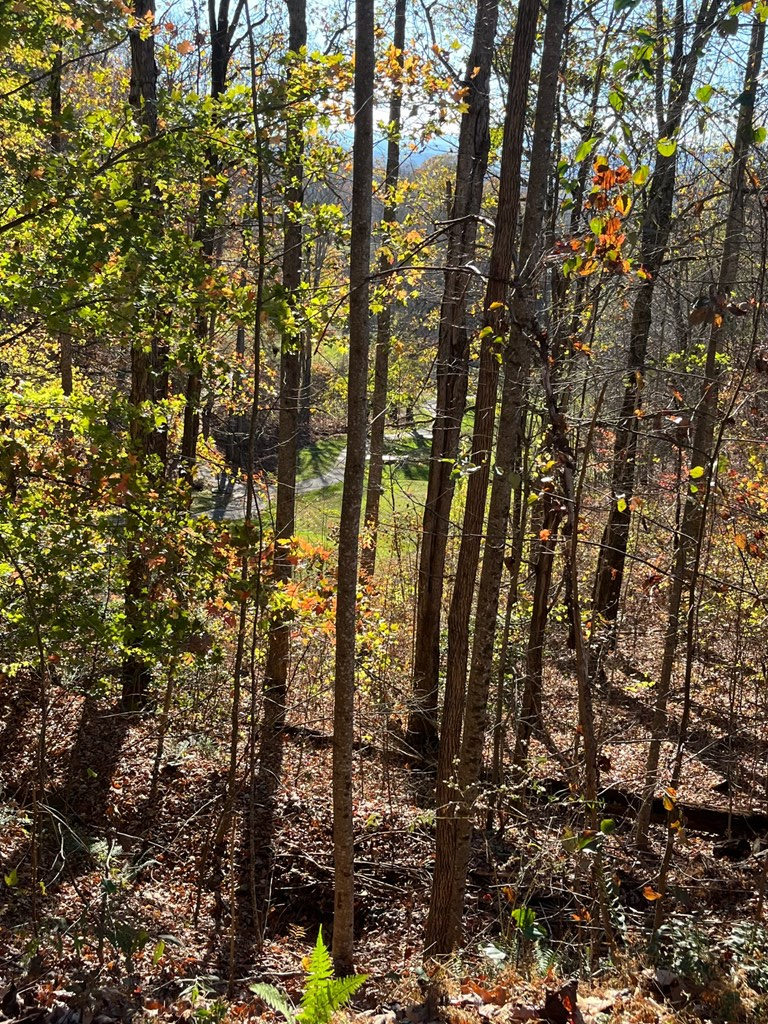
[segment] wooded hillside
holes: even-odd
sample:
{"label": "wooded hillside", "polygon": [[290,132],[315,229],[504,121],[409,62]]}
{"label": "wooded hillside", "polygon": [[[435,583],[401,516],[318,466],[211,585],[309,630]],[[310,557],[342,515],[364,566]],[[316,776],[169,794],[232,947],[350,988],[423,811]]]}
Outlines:
{"label": "wooded hillside", "polygon": [[446,3],[211,0],[157,7],[155,0],[0,3],[0,858],[0,1018],[79,1024],[137,1020],[237,1021],[263,1016],[325,1024],[336,1011],[394,1022],[768,1020],[765,907],[768,839],[768,161],[764,45],[768,3],[713,0],[534,0]]}

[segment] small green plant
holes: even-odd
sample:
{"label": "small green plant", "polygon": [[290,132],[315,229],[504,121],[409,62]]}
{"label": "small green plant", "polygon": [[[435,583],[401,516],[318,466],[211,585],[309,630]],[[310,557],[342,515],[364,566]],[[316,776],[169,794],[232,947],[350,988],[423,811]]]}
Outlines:
{"label": "small green plant", "polygon": [[694,916],[681,913],[671,914],[669,919],[659,928],[652,951],[657,962],[662,966],[697,984],[706,985],[715,974],[718,955],[717,946],[711,933],[711,928]]}
{"label": "small green plant", "polygon": [[411,820],[409,824],[409,832],[414,833],[420,830],[428,832],[432,832],[435,828],[436,818],[435,812],[430,809],[425,809],[417,812]]}
{"label": "small green plant", "polygon": [[735,973],[742,972],[747,983],[757,993],[768,993],[768,930],[753,922],[741,922],[734,925],[730,934],[723,943],[725,950],[733,956],[732,967]]}
{"label": "small green plant", "polygon": [[601,859],[596,862],[595,869],[595,876],[610,919],[610,924],[617,938],[626,941],[629,929],[627,914],[621,898],[619,881],[613,874],[606,869],[604,861]]}
{"label": "small green plant", "polygon": [[534,942],[532,949],[532,959],[536,972],[539,977],[545,977],[560,970],[561,966],[561,950],[543,940]]}
{"label": "small green plant", "polygon": [[211,975],[194,978],[180,993],[180,998],[189,1002],[190,1006],[190,1020],[195,1024],[220,1024],[226,1018],[230,1005],[216,994],[215,987],[222,983],[217,976]]}
{"label": "small green plant", "polygon": [[344,1006],[367,979],[367,975],[355,975],[343,978],[334,978],[332,961],[328,950],[323,941],[321,928],[309,962],[305,987],[298,1012],[287,996],[274,986],[258,983],[250,985],[250,989],[270,1007],[283,1015],[290,1024],[328,1024],[334,1012]]}

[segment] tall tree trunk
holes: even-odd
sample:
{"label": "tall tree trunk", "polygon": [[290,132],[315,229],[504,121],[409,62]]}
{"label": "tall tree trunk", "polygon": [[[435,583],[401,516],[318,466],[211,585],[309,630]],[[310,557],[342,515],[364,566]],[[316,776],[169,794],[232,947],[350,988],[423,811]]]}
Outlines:
{"label": "tall tree trunk", "polygon": [[675,540],[675,568],[669,596],[664,648],[651,727],[651,739],[646,763],[643,800],[636,827],[636,839],[640,847],[647,846],[651,805],[657,780],[662,741],[666,726],[666,711],[677,651],[681,608],[684,591],[689,583],[691,595],[695,593],[698,562],[697,550],[702,534],[704,505],[714,475],[713,452],[720,379],[718,355],[726,333],[725,321],[729,296],[736,282],[739,255],[744,231],[744,212],[747,159],[753,136],[753,116],[765,38],[765,23],[757,16],[753,23],[750,47],[731,160],[728,214],[717,287],[712,296],[711,320],[701,398],[696,411],[690,463],[690,470],[701,469],[703,474],[689,477],[681,525]]}
{"label": "tall tree trunk", "polygon": [[525,675],[522,681],[522,697],[513,758],[515,765],[522,767],[527,759],[530,738],[534,730],[542,721],[543,650],[548,612],[548,605],[559,526],[562,519],[559,496],[552,492],[546,492],[542,499],[543,507],[540,522],[539,540],[535,544],[535,551],[533,567],[534,583],[531,617],[529,625],[525,664]]}
{"label": "tall tree trunk", "polygon": [[520,577],[525,547],[525,532],[528,518],[529,474],[528,454],[530,446],[530,425],[532,416],[529,409],[525,411],[522,428],[524,435],[514,472],[512,507],[510,517],[511,543],[513,554],[503,560],[510,577],[504,626],[498,664],[496,702],[493,727],[493,750],[491,768],[489,775],[491,787],[486,824],[488,831],[493,827],[493,819],[496,808],[501,806],[503,796],[504,762],[508,719],[504,713],[506,702],[506,683],[508,674],[512,613],[519,599]]}
{"label": "tall tree trunk", "polygon": [[[200,431],[200,410],[204,354],[211,329],[211,316],[207,313],[198,313],[195,322],[195,352],[186,381],[183,430],[181,446],[182,467],[185,473],[191,476],[195,465],[197,444]],[[217,14],[215,0],[208,0],[209,28],[211,48],[210,75],[210,95],[215,104],[226,91],[226,83],[231,53],[232,38],[242,14],[245,0],[239,0],[230,19],[230,0],[220,0]],[[200,244],[204,256],[212,265],[215,261],[217,237],[217,216],[220,204],[218,183],[206,184],[201,185],[195,238]],[[207,165],[204,178],[215,179],[219,171],[219,160],[212,148],[208,153]]]}
{"label": "tall tree trunk", "polygon": [[[651,325],[653,295],[668,245],[675,188],[677,151],[668,156],[658,155],[649,186],[647,204],[641,225],[641,261],[649,276],[639,286],[633,308],[625,389],[615,436],[613,460],[611,507],[601,541],[593,595],[593,613],[605,623],[604,636],[598,642],[614,642],[614,622],[618,612],[631,518],[630,500],[633,495],[647,348]],[[670,65],[670,81],[663,135],[673,140],[678,133],[699,59],[723,5],[719,0],[702,0],[695,24],[690,49],[684,53],[685,15],[684,5],[678,2],[674,22],[674,42]]]}
{"label": "tall tree trunk", "polygon": [[301,377],[300,392],[299,425],[300,436],[304,442],[308,441],[310,436],[311,418],[312,383],[312,373],[313,337],[311,332],[307,329],[301,356]]}
{"label": "tall tree trunk", "polygon": [[472,274],[465,269],[473,258],[490,143],[489,124],[490,74],[498,16],[498,0],[478,0],[471,51],[462,87],[467,89],[468,109],[461,120],[453,199],[450,207],[447,246],[447,263],[441,307],[436,371],[437,405],[432,437],[429,475],[423,521],[417,586],[412,709],[408,722],[407,743],[423,755],[433,755],[437,745],[437,718],[440,663],[440,626],[446,551],[454,486],[454,464],[457,454],[468,383],[469,334],[466,321]]}
{"label": "tall tree trunk", "polygon": [[[270,622],[263,691],[264,706],[260,745],[258,789],[262,819],[259,839],[264,844],[263,877],[257,881],[259,903],[263,901],[271,868],[271,850],[275,798],[282,776],[283,731],[285,720],[292,623],[278,614]],[[273,566],[274,585],[278,587],[286,584],[293,576],[291,541],[295,532],[295,496],[302,337],[284,330],[281,344],[278,466]],[[283,266],[283,286],[290,309],[296,310],[301,286],[303,254],[303,236],[301,218],[303,195],[303,126],[300,109],[287,112],[286,145],[286,172]],[[301,73],[302,49],[307,46],[306,0],[287,0],[289,23],[289,95],[291,77]]]}
{"label": "tall tree trunk", "polygon": [[459,942],[466,872],[464,861],[464,833],[460,825],[465,805],[462,792],[456,795],[454,761],[461,750],[460,774],[470,779],[476,757],[461,741],[462,725],[465,719],[465,693],[471,612],[479,559],[492,448],[501,343],[509,322],[506,306],[519,207],[523,141],[532,55],[540,6],[539,0],[521,0],[514,39],[506,110],[497,215],[485,298],[479,376],[475,408],[472,459],[475,469],[469,477],[458,566],[448,623],[448,656],[445,698],[438,757],[436,859],[426,935],[427,952],[448,953]]}
{"label": "tall tree trunk", "polygon": [[[301,357],[301,377],[299,401],[299,436],[304,441],[308,441],[311,433],[311,422],[313,393],[312,384],[312,370],[313,348],[316,341],[308,324],[307,325]],[[313,247],[307,246],[305,255],[306,277],[310,282],[313,295],[318,291],[322,279],[323,259],[318,251],[319,247],[315,238]]]}
{"label": "tall tree trunk", "polygon": [[[494,469],[476,608],[473,646],[462,733],[459,787],[462,802],[458,826],[455,899],[457,913],[461,913],[471,845],[471,816],[482,764],[491,669],[497,624],[499,595],[514,472],[523,438],[524,395],[529,371],[532,345],[539,339],[540,331],[535,322],[536,266],[540,252],[551,163],[551,148],[565,20],[565,0],[550,0],[548,7],[535,120],[527,196],[514,293],[510,301],[512,312],[509,336],[504,354],[504,380],[498,426]],[[549,374],[545,351],[544,375]]]}
{"label": "tall tree trunk", "polygon": [[354,868],[352,770],[356,635],[356,596],[358,573],[358,544],[364,480],[367,425],[367,380],[369,337],[369,280],[372,216],[374,53],[374,0],[356,0],[355,66],[354,97],[355,107],[350,258],[349,346],[347,444],[338,550],[333,762],[334,918],[332,953],[337,973],[348,974],[352,971],[354,935]]}
{"label": "tall tree trunk", "polygon": [[[128,529],[126,583],[124,599],[127,653],[122,664],[122,705],[128,711],[139,711],[146,705],[151,678],[151,663],[143,649],[146,633],[148,570],[138,541],[139,521],[129,506],[126,510]],[[153,350],[157,349],[154,339],[149,342],[141,324],[136,326],[132,336],[130,353],[131,369],[131,387],[130,398],[131,414],[130,429],[131,447],[140,467],[144,468],[148,457],[153,449],[153,429],[141,411],[143,404],[152,398]],[[128,98],[136,120],[149,139],[157,135],[157,66],[155,60],[155,37],[152,31],[143,39],[139,28],[130,30],[131,73]],[[133,12],[140,26],[155,18],[155,0],[136,0]],[[135,175],[134,187],[137,198],[145,191],[146,175],[140,164]]]}
{"label": "tall tree trunk", "polygon": [[[361,569],[371,577],[375,571],[379,522],[379,510],[382,491],[383,461],[386,418],[392,314],[392,300],[387,294],[382,311],[378,314],[371,416],[369,465],[365,517],[367,541],[361,556]],[[402,84],[399,80],[394,82],[389,111],[387,159],[385,177],[385,206],[383,216],[385,240],[388,227],[396,221],[397,211],[396,193],[399,179]],[[407,0],[396,0],[393,45],[397,55],[396,59],[401,74],[404,57]],[[386,272],[393,266],[393,256],[387,248],[381,256],[382,285],[387,286]]]}

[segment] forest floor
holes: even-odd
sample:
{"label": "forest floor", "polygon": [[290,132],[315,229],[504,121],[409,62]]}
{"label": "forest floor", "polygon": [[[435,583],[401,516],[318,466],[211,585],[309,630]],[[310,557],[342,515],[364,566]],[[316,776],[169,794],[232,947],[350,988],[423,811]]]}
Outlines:
{"label": "forest floor", "polygon": [[[545,674],[546,744],[535,740],[524,780],[507,770],[503,786],[482,796],[495,813],[478,812],[466,905],[464,950],[438,968],[422,964],[421,952],[434,855],[433,779],[402,746],[407,712],[412,594],[419,508],[409,487],[423,487],[422,438],[392,438],[389,525],[379,584],[364,591],[355,775],[357,969],[370,977],[346,1014],[372,1024],[478,1024],[483,1020],[599,1024],[768,1022],[768,931],[764,925],[768,824],[768,683],[763,651],[745,649],[742,635],[719,636],[717,606],[702,611],[701,635],[718,639],[697,651],[692,708],[680,784],[675,795],[659,791],[647,852],[633,843],[634,805],[641,786],[664,618],[657,573],[634,582],[618,646],[594,695],[600,748],[602,831],[592,832],[578,788],[567,784],[562,765],[579,764],[575,665],[565,646],[565,625],[553,614]],[[200,662],[179,682],[164,733],[162,716],[125,716],[115,702],[114,685],[86,686],[87,667],[49,692],[43,764],[40,759],[41,693],[33,678],[3,679],[0,699],[0,1017],[52,1024],[110,1024],[115,1021],[237,1021],[276,1016],[248,986],[271,982],[297,1002],[319,926],[330,941],[333,912],[331,765],[332,635],[321,618],[297,637],[268,912],[262,933],[254,935],[253,879],[263,854],[255,825],[254,778],[259,681],[246,678],[239,719],[237,756],[238,796],[226,835],[216,837],[230,762],[231,663]],[[667,836],[664,796],[684,809],[684,827],[675,831],[661,932],[648,952]],[[336,438],[302,461],[301,479],[327,478],[344,451]],[[682,707],[682,681],[677,678],[671,695],[669,738],[662,748],[661,787],[668,785]],[[504,722],[513,723],[517,699],[512,671],[505,684]],[[325,511],[338,502],[336,485],[311,493]],[[525,606],[513,622],[518,650],[525,633]],[[310,519],[317,537],[330,520]]]}
{"label": "forest floor", "polygon": [[[125,718],[109,700],[84,697],[64,688],[52,695],[45,799],[38,800],[34,782],[39,695],[31,682],[7,688],[1,698],[4,803],[0,820],[0,860],[5,878],[0,919],[1,1008],[6,1018],[65,1024],[150,1020],[235,1021],[273,1014],[247,986],[270,981],[298,1001],[318,926],[330,937],[333,903],[330,778],[331,756],[328,692],[306,693],[286,738],[270,909],[263,943],[241,926],[249,918],[249,874],[254,851],[246,786],[218,862],[212,841],[229,754],[221,698],[201,681],[190,707],[174,711],[161,753],[156,719]],[[632,820],[613,809],[615,826],[589,843],[583,803],[563,785],[552,787],[557,768],[542,746],[534,750],[533,773],[542,784],[503,794],[491,831],[476,833],[465,920],[466,950],[429,977],[419,961],[434,850],[434,813],[430,808],[430,779],[402,751],[393,709],[363,698],[355,773],[358,964],[370,977],[348,1013],[376,1023],[547,1020],[553,1022],[768,1021],[766,932],[761,922],[766,860],[753,850],[751,817],[765,830],[765,800],[756,798],[753,775],[765,752],[764,708],[753,708],[752,727],[723,740],[722,685],[715,675],[697,696],[690,762],[677,799],[688,807],[706,806],[731,818],[735,845],[722,845],[726,835],[689,826],[675,842],[665,928],[654,961],[645,955],[655,901],[652,897],[666,834],[664,824],[653,825],[651,851],[638,854],[631,842]],[[599,711],[604,724],[603,782],[606,792],[636,790],[647,709],[641,666],[616,657]],[[548,672],[547,706],[570,708],[574,681],[565,658]],[[611,958],[598,919],[596,890],[604,885],[616,948]],[[573,734],[568,712],[552,736],[563,750]],[[580,978],[578,999],[565,985],[572,976]]]}

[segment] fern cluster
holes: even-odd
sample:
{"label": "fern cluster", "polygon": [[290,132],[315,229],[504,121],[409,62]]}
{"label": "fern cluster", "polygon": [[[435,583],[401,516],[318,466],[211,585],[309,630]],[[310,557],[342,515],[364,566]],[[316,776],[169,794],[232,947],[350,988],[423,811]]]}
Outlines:
{"label": "fern cluster", "polygon": [[354,975],[342,978],[334,978],[330,953],[322,940],[322,927],[309,961],[305,987],[298,1012],[287,996],[274,986],[260,983],[252,984],[249,988],[272,1008],[283,1015],[290,1024],[328,1024],[334,1012],[344,1006],[367,979],[367,975]]}

